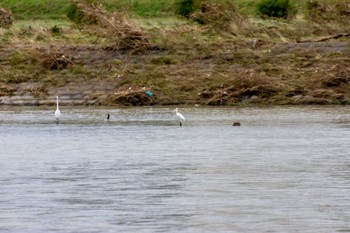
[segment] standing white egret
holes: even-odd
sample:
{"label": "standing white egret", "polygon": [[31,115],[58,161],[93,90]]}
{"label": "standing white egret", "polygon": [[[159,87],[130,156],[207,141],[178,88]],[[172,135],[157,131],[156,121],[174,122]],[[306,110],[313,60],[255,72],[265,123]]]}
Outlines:
{"label": "standing white egret", "polygon": [[59,105],[58,96],[55,98],[57,98],[56,105],[57,103],[57,107],[55,113],[55,119],[58,124],[59,122],[60,114]]}
{"label": "standing white egret", "polygon": [[182,126],[182,122],[185,121],[185,117],[180,113],[178,111],[178,107],[177,109],[176,107],[175,112],[180,124],[180,128]]}

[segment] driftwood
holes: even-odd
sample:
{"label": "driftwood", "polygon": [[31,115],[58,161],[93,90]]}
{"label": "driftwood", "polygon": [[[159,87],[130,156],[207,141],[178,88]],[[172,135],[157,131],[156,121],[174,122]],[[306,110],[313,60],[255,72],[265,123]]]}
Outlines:
{"label": "driftwood", "polygon": [[54,54],[46,54],[44,59],[41,62],[42,66],[46,69],[53,70],[58,70],[65,69],[68,65],[69,64],[74,64],[71,58],[68,57],[62,54],[56,53],[52,53]]}
{"label": "driftwood", "polygon": [[298,40],[297,43],[316,42],[321,42],[333,39],[337,39],[343,37],[350,37],[350,33],[340,33],[338,34],[332,35],[318,38],[311,40]]}

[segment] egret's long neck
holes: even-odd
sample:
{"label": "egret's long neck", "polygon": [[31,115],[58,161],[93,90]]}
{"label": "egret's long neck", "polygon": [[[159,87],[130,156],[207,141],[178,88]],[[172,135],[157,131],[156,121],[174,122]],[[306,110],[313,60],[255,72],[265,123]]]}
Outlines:
{"label": "egret's long neck", "polygon": [[58,97],[57,96],[56,106],[57,104],[57,109],[59,109]]}

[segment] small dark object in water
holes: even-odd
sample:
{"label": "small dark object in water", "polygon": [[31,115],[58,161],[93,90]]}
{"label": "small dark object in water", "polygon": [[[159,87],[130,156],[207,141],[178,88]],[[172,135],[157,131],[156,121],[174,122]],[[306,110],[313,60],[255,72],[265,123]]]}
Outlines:
{"label": "small dark object in water", "polygon": [[107,116],[107,120],[111,119],[110,118],[110,114],[108,112]]}
{"label": "small dark object in water", "polygon": [[241,123],[239,122],[234,122],[232,126],[241,126]]}

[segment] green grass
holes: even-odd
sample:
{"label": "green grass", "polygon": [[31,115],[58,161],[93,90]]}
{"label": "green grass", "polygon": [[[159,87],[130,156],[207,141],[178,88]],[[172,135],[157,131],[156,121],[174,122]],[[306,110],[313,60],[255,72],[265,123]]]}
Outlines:
{"label": "green grass", "polygon": [[[53,19],[41,19],[39,20],[23,20],[15,21],[12,27],[2,34],[0,32],[0,42],[11,43],[15,43],[21,41],[26,41],[26,43],[54,43],[77,44],[84,44],[88,43],[88,44],[96,42],[97,38],[95,35],[83,33],[79,30],[72,27],[72,23],[66,19],[55,20]],[[54,31],[56,28],[56,32]]]}
{"label": "green grass", "polygon": [[44,19],[42,18],[51,19],[58,19],[64,17],[68,8],[69,4],[69,0],[21,0],[17,1],[13,0],[2,0],[0,5],[7,9],[11,9],[14,15],[17,20],[30,19]]}
{"label": "green grass", "polygon": [[[1,0],[0,6],[4,7],[11,10],[17,20],[42,19],[60,19],[65,18],[69,7],[71,3],[70,0]],[[153,17],[174,16],[176,9],[176,3],[180,0],[89,0],[89,1],[101,3],[109,10],[113,11],[117,9],[124,9],[135,15],[145,17]],[[261,1],[255,0],[236,0],[234,2],[242,13],[248,15],[255,15],[257,3]],[[320,3],[334,5],[337,3],[343,2],[346,0],[319,0]],[[294,5],[302,11],[305,6],[301,1],[295,0],[291,0],[292,4]],[[223,4],[231,1],[229,0],[208,0],[208,2],[223,3]]]}
{"label": "green grass", "polygon": [[[42,19],[46,18],[51,19],[56,19],[65,18],[69,7],[71,3],[69,0],[20,0],[16,1],[12,0],[2,0],[0,4],[3,7],[12,11],[16,19],[22,20],[25,19]],[[113,11],[117,9],[126,10],[130,11],[130,12],[139,16],[160,16],[173,15],[175,11],[174,10],[174,5],[177,0],[160,0],[156,1],[146,0],[103,0],[98,2],[103,4],[108,10]]]}
{"label": "green grass", "polygon": [[130,11],[139,16],[152,17],[167,16],[172,15],[175,13],[174,6],[176,2],[176,0],[157,0],[159,1],[143,0],[102,0],[104,1],[99,1],[101,2],[105,5],[107,9],[111,10],[120,9],[126,9]]}

